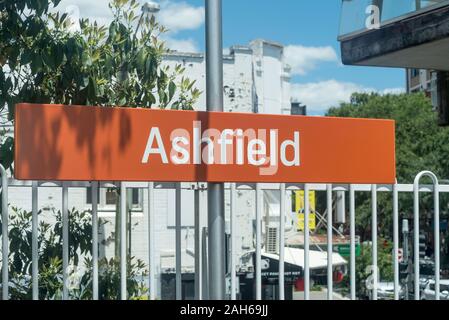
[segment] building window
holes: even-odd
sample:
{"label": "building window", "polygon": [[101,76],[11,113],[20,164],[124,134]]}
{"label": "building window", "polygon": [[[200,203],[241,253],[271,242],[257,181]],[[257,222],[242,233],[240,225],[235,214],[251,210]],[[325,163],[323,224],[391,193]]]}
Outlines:
{"label": "building window", "polygon": [[298,102],[292,102],[291,105],[291,115],[299,115],[306,116],[307,114],[307,107]]}
{"label": "building window", "polygon": [[105,201],[106,205],[115,205],[117,200],[117,194],[116,190],[115,190],[111,188],[107,188],[106,190],[105,197]]}
{"label": "building window", "polygon": [[[116,208],[117,196],[116,190],[113,188],[98,188],[98,209],[102,211],[115,211]],[[132,188],[132,208],[137,211],[141,211],[143,207],[142,203],[143,203],[141,190],[136,188]],[[92,202],[92,190],[90,186],[86,190],[86,204],[91,206]]]}

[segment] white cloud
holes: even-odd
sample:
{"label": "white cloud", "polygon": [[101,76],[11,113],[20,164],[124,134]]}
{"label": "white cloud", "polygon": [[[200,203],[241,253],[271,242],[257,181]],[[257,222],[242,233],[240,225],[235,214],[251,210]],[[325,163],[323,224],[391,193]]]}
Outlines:
{"label": "white cloud", "polygon": [[337,52],[331,46],[315,47],[308,47],[300,45],[290,45],[285,47],[284,52],[286,61],[292,68],[292,74],[297,75],[305,75],[310,71],[316,68],[317,64],[323,62],[338,62]]}
{"label": "white cloud", "polygon": [[166,45],[170,50],[174,50],[182,52],[196,53],[200,51],[198,47],[196,42],[192,39],[187,39],[181,40],[168,37],[164,39]]}
{"label": "white cloud", "polygon": [[[193,30],[203,26],[205,17],[204,12],[204,7],[196,7],[184,2],[178,2],[171,0],[164,0],[159,2],[162,10],[157,15],[158,21],[170,30],[165,34],[164,39],[170,49],[175,50],[189,52],[198,52],[199,50],[195,41],[191,39],[179,39],[174,37],[174,34],[183,30]],[[109,24],[113,17],[111,10],[108,5],[111,0],[62,0],[57,9],[62,12],[69,11],[73,17],[71,18],[77,20],[78,16],[82,18],[88,18],[92,21],[96,21],[105,25]],[[145,0],[138,0],[143,4]]]}
{"label": "white cloud", "polygon": [[291,91],[293,101],[298,101],[306,105],[307,105],[308,111],[312,115],[325,113],[330,107],[337,106],[342,102],[349,102],[352,94],[356,92],[378,92],[382,94],[399,94],[405,92],[405,90],[401,88],[388,88],[380,91],[373,88],[365,87],[361,85],[349,82],[340,82],[336,80],[329,80],[320,82],[299,84],[292,84]]}
{"label": "white cloud", "polygon": [[[202,6],[195,7],[183,1],[164,0],[159,2],[162,9],[157,14],[159,21],[173,32],[177,32],[183,30],[193,30],[199,28],[204,24],[205,16],[204,7]],[[67,7],[76,6],[79,8],[80,16],[84,18],[96,19],[99,22],[108,23],[112,18],[111,10],[108,5],[111,0],[62,0],[57,9],[61,11],[65,11]],[[139,0],[140,3],[144,4],[145,0]]]}
{"label": "white cloud", "polygon": [[185,2],[165,1],[161,3],[161,10],[158,16],[160,22],[171,31],[175,33],[182,30],[193,30],[201,27],[204,23],[205,18],[205,14],[204,7],[195,7],[190,5]]}
{"label": "white cloud", "polygon": [[[96,1],[88,0],[62,0],[56,9],[61,12],[71,11],[70,14],[74,12],[82,18],[87,18],[93,21],[95,20],[100,24],[108,24],[112,19],[112,14],[111,10],[108,6],[110,0],[94,0]],[[77,6],[78,10],[75,9]]]}

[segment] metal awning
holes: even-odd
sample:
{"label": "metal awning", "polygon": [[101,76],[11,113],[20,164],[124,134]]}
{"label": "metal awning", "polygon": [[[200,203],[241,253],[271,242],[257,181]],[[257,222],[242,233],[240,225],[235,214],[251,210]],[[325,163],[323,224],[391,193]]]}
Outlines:
{"label": "metal awning", "polygon": [[[304,268],[304,249],[285,247],[285,262],[294,265]],[[314,250],[309,250],[309,264],[311,270],[327,268],[327,254],[328,253]],[[332,263],[334,267],[339,266],[346,265],[347,261],[338,253],[333,253],[332,258]],[[275,259],[279,260],[279,255],[263,252],[262,253],[262,257],[267,257],[271,259]]]}
{"label": "metal awning", "polygon": [[394,22],[384,26],[379,29],[367,30],[348,37],[340,37],[342,60],[344,64],[350,65],[428,69],[448,71],[449,67],[447,60],[449,53],[449,4],[409,17]]}

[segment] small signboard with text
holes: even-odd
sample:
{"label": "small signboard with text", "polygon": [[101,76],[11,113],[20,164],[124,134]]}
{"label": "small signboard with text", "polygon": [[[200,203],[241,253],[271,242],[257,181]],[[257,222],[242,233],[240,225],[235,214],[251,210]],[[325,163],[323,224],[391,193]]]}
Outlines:
{"label": "small signboard with text", "polygon": [[[304,225],[305,195],[304,190],[294,191],[295,197],[295,211],[297,215],[297,230],[304,231],[305,226]],[[315,212],[316,208],[316,192],[312,190],[313,191],[309,191],[309,230],[313,232],[316,228],[316,216]]]}

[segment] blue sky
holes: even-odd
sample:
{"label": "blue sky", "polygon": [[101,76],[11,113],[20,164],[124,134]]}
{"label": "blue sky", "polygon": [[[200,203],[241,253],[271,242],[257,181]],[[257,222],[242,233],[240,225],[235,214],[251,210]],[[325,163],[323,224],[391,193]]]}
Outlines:
{"label": "blue sky", "polygon": [[[261,38],[278,42],[286,46],[287,62],[293,66],[292,89],[292,97],[307,104],[311,114],[321,114],[330,106],[348,99],[352,91],[397,92],[403,90],[405,85],[405,71],[401,69],[344,66],[341,64],[339,43],[337,40],[340,15],[340,0],[223,0],[223,39],[225,48],[237,44],[247,44],[254,39]],[[161,3],[161,11],[158,15],[160,21],[173,30],[166,36],[168,45],[175,49],[186,51],[204,51],[204,0],[152,0]],[[80,15],[106,22],[110,18],[107,6],[108,0],[63,0],[61,5],[63,9],[70,5],[76,5],[79,9]]]}

